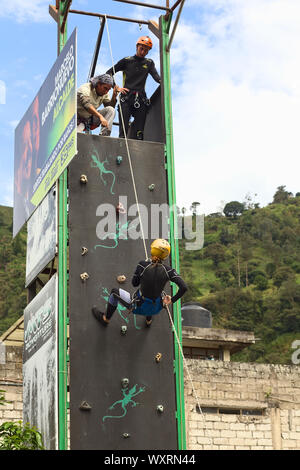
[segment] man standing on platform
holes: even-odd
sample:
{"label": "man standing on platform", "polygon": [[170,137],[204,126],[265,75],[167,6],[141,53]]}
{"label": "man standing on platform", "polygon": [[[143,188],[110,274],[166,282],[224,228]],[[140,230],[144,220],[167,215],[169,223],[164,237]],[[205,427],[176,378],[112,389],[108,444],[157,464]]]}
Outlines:
{"label": "man standing on platform", "polygon": [[143,136],[147,110],[150,104],[150,100],[146,97],[145,84],[149,73],[157,83],[161,83],[161,79],[157,71],[153,60],[145,57],[152,48],[152,39],[148,36],[142,36],[137,40],[136,47],[136,54],[122,59],[113,67],[106,72],[111,75],[123,70],[123,88],[118,89],[122,95],[120,99],[119,112],[119,137],[124,139],[124,130],[126,135],[128,131],[130,116],[134,117],[135,134],[133,137],[134,139],[143,140]]}

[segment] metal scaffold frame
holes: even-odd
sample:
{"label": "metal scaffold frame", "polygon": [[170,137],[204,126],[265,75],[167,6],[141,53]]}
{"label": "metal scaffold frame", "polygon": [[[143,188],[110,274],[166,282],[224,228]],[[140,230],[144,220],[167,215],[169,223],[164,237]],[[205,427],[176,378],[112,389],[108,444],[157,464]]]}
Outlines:
{"label": "metal scaffold frame", "polygon": [[[185,0],[177,0],[171,8],[168,0],[166,0],[166,6],[155,5],[129,0],[114,0],[121,2],[156,9],[164,10],[165,14],[159,17],[159,25],[154,22],[113,16],[70,9],[72,0],[56,0],[56,6],[49,5],[49,13],[57,23],[57,49],[59,55],[67,40],[67,21],[69,13],[136,23],[146,25],[160,39],[161,68],[162,82],[164,126],[165,130],[165,149],[168,192],[170,211],[170,238],[172,267],[179,271],[179,249],[178,245],[174,155],[171,91],[170,60],[170,51],[182,9]],[[66,169],[57,182],[58,206],[58,303],[58,356],[59,370],[58,374],[59,438],[59,450],[66,450],[68,446],[68,424],[67,419],[68,405],[67,401],[68,385],[68,348],[67,341],[68,315],[67,311],[68,301],[68,275],[67,256],[68,250],[67,202],[67,171]],[[184,406],[184,392],[183,359],[181,355],[180,346],[174,339],[175,374],[176,386],[177,414],[178,447],[181,451],[186,448],[185,417]],[[180,344],[182,341],[180,300],[173,305],[174,325]],[[179,5],[179,9],[170,34],[173,13]],[[97,58],[97,51],[90,73],[94,71]],[[99,42],[103,33],[99,33]],[[103,31],[104,20],[101,25]],[[97,44],[98,51],[101,44]]]}

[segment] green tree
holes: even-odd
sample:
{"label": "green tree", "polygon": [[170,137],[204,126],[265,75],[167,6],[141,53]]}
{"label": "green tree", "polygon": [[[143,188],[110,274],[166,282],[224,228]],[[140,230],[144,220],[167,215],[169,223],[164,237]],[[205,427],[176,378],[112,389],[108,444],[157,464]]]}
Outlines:
{"label": "green tree", "polygon": [[294,279],[295,275],[293,270],[289,267],[288,266],[284,266],[279,268],[275,271],[275,272],[273,276],[273,282],[275,286],[280,287],[284,281]]}
{"label": "green tree", "polygon": [[272,278],[276,270],[276,265],[273,263],[271,262],[266,265],[266,272],[270,279],[271,278]]}
{"label": "green tree", "polygon": [[[30,427],[29,423],[27,423],[23,426],[21,421],[17,422],[5,422],[0,425],[0,450],[44,450],[43,441],[41,433],[37,431],[36,427]],[[7,402],[5,399],[5,391],[0,389],[0,405],[4,406]]]}
{"label": "green tree", "polygon": [[273,203],[286,203],[292,195],[292,193],[285,190],[286,186],[284,185],[277,187],[277,189],[273,197]]}
{"label": "green tree", "polygon": [[233,237],[229,232],[228,228],[227,227],[223,227],[221,228],[220,237],[220,241],[222,244],[222,245],[226,246],[233,241]]}
{"label": "green tree", "polygon": [[199,202],[196,201],[192,203],[190,207],[191,212],[192,210],[192,215],[195,216],[197,215],[197,211],[199,206],[200,206],[200,202]]}
{"label": "green tree", "polygon": [[220,268],[216,270],[216,275],[226,287],[230,286],[232,281],[232,276],[230,270],[227,268]]}
{"label": "green tree", "polygon": [[0,390],[0,405],[4,405],[6,402],[5,403],[5,398],[4,394],[5,392],[4,390]]}
{"label": "green tree", "polygon": [[42,437],[35,427],[30,427],[29,422],[23,425],[21,421],[17,422],[7,422],[3,423],[0,427],[0,450],[44,450]]}
{"label": "green tree", "polygon": [[205,251],[205,253],[207,257],[212,259],[215,267],[218,267],[220,263],[221,262],[225,260],[225,251],[223,246],[219,243],[215,243],[208,245],[208,246]]}
{"label": "green tree", "polygon": [[241,203],[237,201],[232,201],[228,203],[227,203],[224,208],[223,211],[226,217],[233,217],[235,218],[243,213],[245,209],[244,204]]}
{"label": "green tree", "polygon": [[266,289],[267,289],[268,285],[268,281],[266,277],[260,274],[256,276],[254,280],[254,284],[256,285],[257,289],[261,290],[262,291]]}

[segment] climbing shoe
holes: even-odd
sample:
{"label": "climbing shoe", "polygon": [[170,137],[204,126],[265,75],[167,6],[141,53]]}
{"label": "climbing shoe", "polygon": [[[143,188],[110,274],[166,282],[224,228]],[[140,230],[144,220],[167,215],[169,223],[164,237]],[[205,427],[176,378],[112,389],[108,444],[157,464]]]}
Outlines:
{"label": "climbing shoe", "polygon": [[104,313],[99,310],[95,305],[92,309],[92,312],[94,316],[103,326],[107,326],[109,324],[103,318]]}

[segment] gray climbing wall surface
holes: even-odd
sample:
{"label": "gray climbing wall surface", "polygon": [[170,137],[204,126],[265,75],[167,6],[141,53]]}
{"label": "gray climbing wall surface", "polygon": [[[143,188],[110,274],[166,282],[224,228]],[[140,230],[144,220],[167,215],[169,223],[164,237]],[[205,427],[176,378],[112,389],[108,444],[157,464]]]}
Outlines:
{"label": "gray climbing wall surface", "polygon": [[[72,449],[140,450],[145,449],[177,449],[177,442],[174,365],[173,360],[173,336],[167,312],[163,310],[154,320],[150,328],[145,327],[145,317],[131,315],[123,306],[116,311],[108,327],[103,327],[92,315],[91,308],[94,304],[104,311],[111,287],[120,287],[132,293],[131,277],[138,262],[146,258],[137,214],[134,208],[135,200],[126,147],[124,139],[78,134],[78,154],[69,166],[69,268],[70,356],[70,429]],[[150,207],[154,204],[160,205],[167,202],[167,196],[164,147],[161,143],[128,140],[139,203],[143,209],[143,223],[148,253],[152,239],[164,234],[151,235]],[[127,201],[127,214],[117,215],[115,227],[108,227],[107,215],[121,201]],[[118,275],[126,275],[126,281],[120,285],[117,280]]]}

